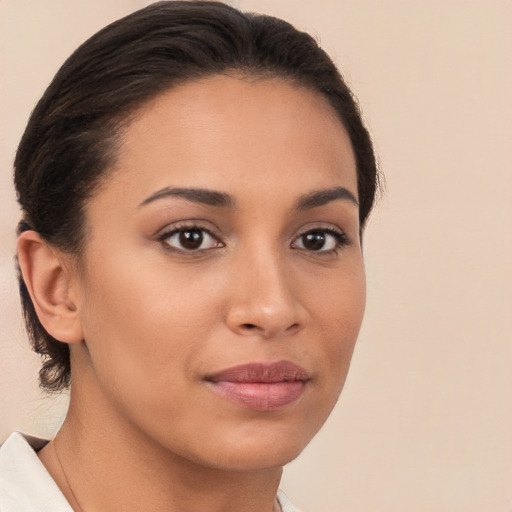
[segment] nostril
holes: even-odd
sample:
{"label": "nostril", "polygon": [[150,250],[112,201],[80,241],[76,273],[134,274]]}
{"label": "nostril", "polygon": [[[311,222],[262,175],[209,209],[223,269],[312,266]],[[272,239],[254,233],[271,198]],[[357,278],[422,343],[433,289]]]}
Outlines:
{"label": "nostril", "polygon": [[247,323],[243,324],[242,327],[243,327],[250,330],[255,329],[257,326],[253,324]]}

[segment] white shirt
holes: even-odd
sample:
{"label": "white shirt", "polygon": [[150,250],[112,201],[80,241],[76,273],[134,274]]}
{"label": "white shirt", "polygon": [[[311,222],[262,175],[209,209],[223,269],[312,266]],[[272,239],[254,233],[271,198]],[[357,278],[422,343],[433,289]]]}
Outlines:
{"label": "white shirt", "polygon": [[[37,456],[36,451],[42,448],[47,441],[28,436],[16,432],[12,433],[0,449],[0,512],[74,512],[55,482]],[[283,512],[299,512],[280,489],[277,496]]]}

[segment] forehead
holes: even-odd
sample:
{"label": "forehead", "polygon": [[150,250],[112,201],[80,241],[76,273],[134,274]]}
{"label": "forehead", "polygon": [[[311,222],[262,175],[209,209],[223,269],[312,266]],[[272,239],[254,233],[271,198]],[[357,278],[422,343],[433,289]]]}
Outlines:
{"label": "forehead", "polygon": [[145,196],[164,186],[198,187],[220,189],[237,196],[243,186],[255,192],[263,188],[273,192],[297,189],[297,194],[313,189],[340,185],[351,188],[357,198],[357,183],[354,156],[349,138],[337,114],[323,95],[281,79],[228,76],[214,76],[178,86],[150,101],[139,110],[123,134],[119,154],[110,185],[131,189],[134,195]]}

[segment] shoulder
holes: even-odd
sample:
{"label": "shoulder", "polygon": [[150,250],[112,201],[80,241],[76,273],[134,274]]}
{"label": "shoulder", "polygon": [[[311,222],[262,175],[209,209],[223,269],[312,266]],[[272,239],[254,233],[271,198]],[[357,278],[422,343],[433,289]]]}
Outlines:
{"label": "shoulder", "polygon": [[0,448],[0,512],[72,512],[71,508],[50,475],[37,456],[37,451],[45,445],[47,441],[16,432],[11,435]]}

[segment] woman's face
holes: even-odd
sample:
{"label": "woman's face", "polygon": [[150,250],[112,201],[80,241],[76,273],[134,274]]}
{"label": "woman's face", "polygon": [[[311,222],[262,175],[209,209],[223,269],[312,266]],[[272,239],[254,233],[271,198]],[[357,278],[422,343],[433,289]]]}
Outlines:
{"label": "woman's face", "polygon": [[115,169],[86,207],[88,231],[82,269],[73,288],[89,358],[72,369],[83,379],[95,380],[87,389],[123,424],[179,456],[206,466],[248,470],[280,466],[297,456],[326,420],[342,389],[363,314],[365,298],[365,281],[359,234],[355,160],[347,134],[324,97],[278,79],[244,79],[216,76],[175,88],[146,105],[126,131]]}

